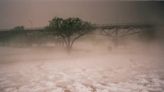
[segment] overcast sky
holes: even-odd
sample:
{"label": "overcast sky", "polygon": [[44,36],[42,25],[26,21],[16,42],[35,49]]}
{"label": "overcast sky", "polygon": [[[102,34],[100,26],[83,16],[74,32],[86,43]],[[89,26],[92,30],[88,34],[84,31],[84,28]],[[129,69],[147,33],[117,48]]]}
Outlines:
{"label": "overcast sky", "polygon": [[65,18],[70,17],[79,17],[83,19],[84,20],[92,22],[98,24],[114,24],[141,23],[146,23],[163,24],[164,18],[164,3],[162,2],[113,2],[105,0],[53,0],[0,0],[0,29],[9,28],[11,28],[15,26],[22,25],[29,28],[30,27],[43,27],[47,25],[48,25],[48,21],[52,19],[53,17],[57,16]]}

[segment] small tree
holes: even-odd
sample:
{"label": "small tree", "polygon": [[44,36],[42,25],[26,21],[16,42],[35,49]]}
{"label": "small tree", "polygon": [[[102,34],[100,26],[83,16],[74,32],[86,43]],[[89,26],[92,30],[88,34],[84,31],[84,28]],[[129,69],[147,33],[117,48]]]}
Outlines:
{"label": "small tree", "polygon": [[92,30],[93,30],[93,26],[88,22],[82,20],[78,18],[69,18],[65,19],[57,17],[56,17],[52,19],[49,23],[48,29],[54,32],[55,36],[59,37],[60,38],[64,41],[65,47],[66,45],[67,50],[70,50],[72,47],[75,41],[81,37],[82,36],[83,36]]}
{"label": "small tree", "polygon": [[11,30],[18,31],[24,31],[24,29],[25,31],[24,26],[17,26],[15,27]]}
{"label": "small tree", "polygon": [[120,38],[121,39],[122,39],[126,37],[130,37],[128,36],[139,34],[144,32],[144,30],[150,28],[148,29],[152,28],[152,25],[113,25],[109,26],[101,26],[100,28],[104,30],[102,31],[104,35],[105,35],[111,38],[112,40],[112,41],[116,47],[119,45]]}

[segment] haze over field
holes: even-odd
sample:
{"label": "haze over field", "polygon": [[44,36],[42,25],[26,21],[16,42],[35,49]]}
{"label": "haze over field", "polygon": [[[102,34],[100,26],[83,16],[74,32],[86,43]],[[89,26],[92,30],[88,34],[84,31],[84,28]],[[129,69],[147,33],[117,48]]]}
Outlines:
{"label": "haze over field", "polygon": [[164,14],[163,11],[164,7],[164,3],[162,2],[110,2],[107,0],[102,1],[96,0],[97,1],[91,0],[84,0],[86,1],[80,0],[75,1],[71,0],[47,0],[49,1],[41,0],[0,0],[0,13],[1,11],[0,18],[0,29],[7,29],[12,28],[19,25],[23,25],[28,28],[43,27],[47,25],[48,21],[52,19],[54,16],[58,16],[66,18],[69,17],[79,17],[83,19],[84,20],[92,22],[98,24],[115,24],[142,23],[163,24],[164,18],[163,19]]}
{"label": "haze over field", "polygon": [[[164,92],[164,43],[164,26],[164,2],[110,2],[107,0],[64,0],[0,0],[0,92]],[[71,40],[73,44],[71,46]]]}
{"label": "haze over field", "polygon": [[127,45],[122,45],[116,48],[112,46],[112,43],[110,43],[106,40],[97,37],[91,40],[86,39],[77,42],[74,47],[71,53],[67,53],[63,48],[47,47],[26,47],[22,48],[6,47],[1,47],[0,58],[0,88],[1,92],[153,92],[163,92],[164,88],[164,71],[163,64],[164,66],[163,50],[160,44],[147,44],[130,42],[132,43]]}

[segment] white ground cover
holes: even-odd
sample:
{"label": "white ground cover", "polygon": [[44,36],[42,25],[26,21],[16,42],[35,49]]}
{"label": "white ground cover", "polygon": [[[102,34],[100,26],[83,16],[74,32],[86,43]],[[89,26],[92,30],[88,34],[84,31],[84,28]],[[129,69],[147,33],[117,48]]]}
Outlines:
{"label": "white ground cover", "polygon": [[74,51],[68,54],[63,51],[51,49],[45,50],[41,49],[21,48],[7,48],[1,47],[0,60],[1,61],[0,66],[0,92],[164,92],[164,77],[163,58],[160,54],[156,53],[150,54],[143,54],[142,51],[138,53],[131,52],[119,52],[115,51],[107,52],[109,51],[104,52],[78,51]]}

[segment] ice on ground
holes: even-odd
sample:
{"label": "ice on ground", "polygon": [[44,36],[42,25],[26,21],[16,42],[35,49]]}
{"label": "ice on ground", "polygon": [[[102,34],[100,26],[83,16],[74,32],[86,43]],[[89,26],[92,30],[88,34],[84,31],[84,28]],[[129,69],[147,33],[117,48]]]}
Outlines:
{"label": "ice on ground", "polygon": [[[42,50],[37,51],[29,49],[23,50],[23,51],[19,49],[15,50],[17,52],[10,52],[10,48],[7,48],[7,51],[1,55],[1,60],[3,60],[0,64],[0,92],[164,92],[164,71],[162,67],[160,67],[164,65],[158,60],[162,57],[156,54],[150,55],[143,55],[132,53],[134,54],[118,54],[114,53],[114,54],[104,52],[100,53],[94,52],[97,54],[90,53],[86,53],[82,52],[78,53],[73,52],[69,55],[65,54],[62,52],[55,52],[50,50],[46,53]],[[0,48],[4,50],[6,48]],[[8,62],[2,62],[7,60]]]}

